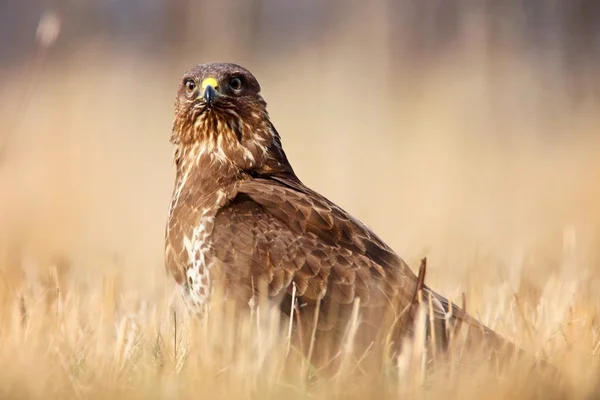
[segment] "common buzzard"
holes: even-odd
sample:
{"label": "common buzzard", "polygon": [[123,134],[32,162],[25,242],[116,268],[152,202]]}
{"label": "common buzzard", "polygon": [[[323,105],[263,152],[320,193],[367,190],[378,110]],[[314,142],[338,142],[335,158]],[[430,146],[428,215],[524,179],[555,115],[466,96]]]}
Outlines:
{"label": "common buzzard", "polygon": [[368,342],[383,331],[393,333],[392,341],[398,344],[402,336],[412,331],[417,291],[429,317],[427,333],[437,348],[446,346],[451,332],[462,325],[470,341],[485,342],[496,348],[507,343],[502,338],[422,283],[402,259],[371,230],[340,207],[306,186],[297,177],[284,152],[279,134],[271,122],[256,78],[246,69],[232,63],[201,64],[185,73],[177,92],[171,141],[175,146],[174,160],[176,177],[166,232],[166,266],[181,287],[188,304],[200,310],[208,302],[215,287],[223,287],[228,296],[246,303],[256,295],[264,295],[288,315],[295,306],[297,319],[309,325],[318,314],[317,335],[330,333],[330,343],[338,343],[347,326],[355,304],[360,311],[361,331]]}

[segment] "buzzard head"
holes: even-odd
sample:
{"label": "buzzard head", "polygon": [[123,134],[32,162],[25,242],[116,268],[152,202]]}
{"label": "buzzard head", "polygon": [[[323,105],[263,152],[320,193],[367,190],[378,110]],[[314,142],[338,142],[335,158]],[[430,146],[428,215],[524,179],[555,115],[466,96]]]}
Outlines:
{"label": "buzzard head", "polygon": [[256,78],[246,69],[238,65],[228,63],[200,64],[186,72],[180,82],[175,103],[175,116],[171,140],[176,146],[175,160],[176,166],[183,158],[199,160],[208,158],[212,164],[229,167],[234,170],[248,172],[276,172],[291,169],[283,152],[279,136],[270,121],[266,108],[266,103],[260,94],[260,86]]}

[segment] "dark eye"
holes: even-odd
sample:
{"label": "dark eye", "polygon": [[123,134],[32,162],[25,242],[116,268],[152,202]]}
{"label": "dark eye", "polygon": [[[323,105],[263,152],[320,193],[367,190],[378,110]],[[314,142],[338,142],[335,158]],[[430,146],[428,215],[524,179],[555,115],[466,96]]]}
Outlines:
{"label": "dark eye", "polygon": [[229,81],[229,86],[231,89],[235,91],[239,91],[242,87],[242,82],[240,78],[236,77],[232,77]]}
{"label": "dark eye", "polygon": [[192,92],[196,89],[196,83],[191,79],[186,79],[184,83],[185,86],[187,91],[191,93]]}

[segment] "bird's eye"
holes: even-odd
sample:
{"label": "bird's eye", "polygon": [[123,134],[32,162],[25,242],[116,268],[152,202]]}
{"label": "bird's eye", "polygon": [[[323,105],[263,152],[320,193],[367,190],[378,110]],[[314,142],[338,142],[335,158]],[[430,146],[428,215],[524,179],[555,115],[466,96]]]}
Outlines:
{"label": "bird's eye", "polygon": [[241,79],[237,77],[234,77],[229,80],[229,85],[231,89],[235,91],[239,91],[242,87],[242,83]]}
{"label": "bird's eye", "polygon": [[189,93],[193,92],[196,88],[196,83],[191,79],[186,79],[185,84],[186,89]]}

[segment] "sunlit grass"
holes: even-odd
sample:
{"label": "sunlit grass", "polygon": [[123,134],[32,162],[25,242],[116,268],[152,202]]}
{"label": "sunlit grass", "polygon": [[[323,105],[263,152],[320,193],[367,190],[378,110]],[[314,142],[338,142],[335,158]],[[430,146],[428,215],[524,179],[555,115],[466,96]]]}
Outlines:
{"label": "sunlit grass", "polygon": [[551,294],[537,305],[512,302],[511,308],[495,318],[495,324],[508,323],[502,331],[510,332],[509,339],[524,345],[522,338],[531,338],[526,350],[556,366],[560,373],[549,381],[548,374],[527,361],[510,364],[501,368],[463,352],[459,340],[448,358],[434,358],[433,364],[424,362],[428,357],[423,335],[426,319],[418,319],[415,338],[398,358],[380,358],[380,368],[369,368],[362,354],[353,354],[350,334],[337,374],[323,374],[317,366],[311,365],[290,341],[287,322],[262,304],[242,318],[229,304],[216,301],[203,319],[191,318],[181,305],[178,291],[168,283],[158,298],[142,298],[131,290],[121,291],[118,279],[106,278],[86,287],[62,270],[60,278],[53,266],[48,277],[42,275],[39,279],[18,281],[5,275],[2,279],[0,334],[0,394],[3,398],[305,398],[395,398],[399,397],[490,398],[581,398],[595,388],[599,343],[598,308],[584,298],[565,296],[569,300],[555,301],[563,296],[559,283],[550,279],[547,286]]}

